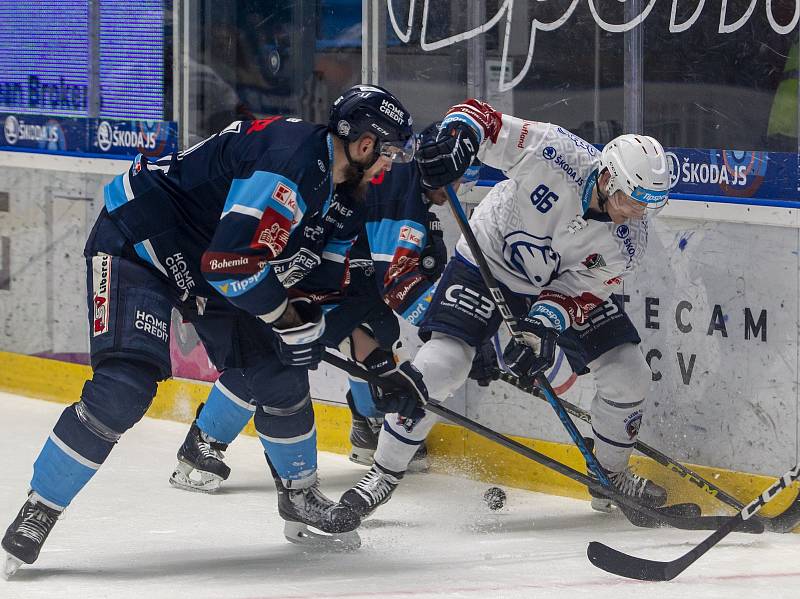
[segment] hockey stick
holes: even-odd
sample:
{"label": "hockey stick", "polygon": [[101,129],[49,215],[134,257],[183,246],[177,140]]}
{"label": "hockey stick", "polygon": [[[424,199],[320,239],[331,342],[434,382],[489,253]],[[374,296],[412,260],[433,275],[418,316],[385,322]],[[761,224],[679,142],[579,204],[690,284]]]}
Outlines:
{"label": "hockey stick", "polygon": [[[605,488],[599,482],[580,472],[548,456],[526,446],[481,424],[448,409],[435,400],[430,399],[424,409],[440,416],[470,431],[507,448],[524,457],[540,464],[592,489],[602,492],[621,505],[626,505],[635,516],[631,521],[634,525],[645,527],[671,526],[676,528],[690,530],[709,530],[718,528],[728,518],[715,516],[685,516],[682,508],[650,508],[640,504],[630,497],[622,494],[613,487]],[[323,357],[325,362],[342,370],[354,378],[358,378],[379,386],[386,386],[386,380],[365,370],[355,363],[326,351]],[[742,532],[759,533],[763,532],[763,527],[757,521],[743,524]]]}
{"label": "hockey stick", "polygon": [[[643,442],[637,440],[634,446],[636,450],[652,459],[696,486],[709,495],[737,510],[743,509],[744,504],[724,491],[718,486],[682,464]],[[789,533],[800,523],[800,492],[791,505],[775,517],[754,517],[761,521],[767,531],[779,533]],[[538,388],[522,385],[518,378],[505,371],[501,371],[499,379],[525,392],[545,400]],[[572,403],[560,398],[561,403],[569,414],[589,424],[593,421],[590,415],[587,411]]]}
{"label": "hockey stick", "polygon": [[698,545],[685,554],[671,561],[662,562],[640,558],[623,553],[598,542],[590,542],[587,551],[588,558],[596,567],[620,576],[634,579],[652,581],[667,581],[675,578],[730,533],[735,530],[768,503],[780,492],[800,477],[800,464],[797,464],[737,514],[729,518],[713,533]]}

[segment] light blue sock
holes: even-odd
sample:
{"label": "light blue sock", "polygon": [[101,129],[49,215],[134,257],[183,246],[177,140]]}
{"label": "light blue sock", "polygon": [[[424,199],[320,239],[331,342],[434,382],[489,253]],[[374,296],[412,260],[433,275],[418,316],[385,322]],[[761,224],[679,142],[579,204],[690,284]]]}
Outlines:
{"label": "light blue sock", "polygon": [[242,387],[241,376],[237,371],[228,376],[224,373],[215,383],[201,412],[197,422],[198,426],[202,432],[217,441],[224,443],[231,443],[241,432],[255,412],[256,406],[243,399],[244,393],[237,393],[231,388]]}

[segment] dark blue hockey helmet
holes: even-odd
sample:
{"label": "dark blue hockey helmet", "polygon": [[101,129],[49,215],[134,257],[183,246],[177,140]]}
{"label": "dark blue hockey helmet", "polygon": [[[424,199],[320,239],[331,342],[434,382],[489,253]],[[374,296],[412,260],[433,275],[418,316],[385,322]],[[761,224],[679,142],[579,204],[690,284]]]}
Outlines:
{"label": "dark blue hockey helmet", "polygon": [[412,126],[412,118],[410,114],[395,96],[385,89],[374,85],[356,85],[347,90],[332,104],[328,127],[336,136],[347,142],[356,141],[363,133],[371,133],[377,137],[376,154],[389,157],[394,162],[410,162],[413,158],[416,147]]}

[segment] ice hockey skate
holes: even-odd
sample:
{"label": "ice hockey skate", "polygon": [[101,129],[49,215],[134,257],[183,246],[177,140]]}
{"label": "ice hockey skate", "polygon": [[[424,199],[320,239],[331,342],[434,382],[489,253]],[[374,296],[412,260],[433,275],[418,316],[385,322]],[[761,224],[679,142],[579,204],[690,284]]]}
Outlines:
{"label": "ice hockey skate", "polygon": [[341,503],[350,507],[362,518],[369,516],[381,505],[389,500],[402,477],[383,469],[377,464],[373,464],[365,476],[353,487],[345,492],[341,498]]}
{"label": "ice hockey skate", "polygon": [[[610,481],[619,492],[638,500],[643,504],[649,507],[662,507],[667,501],[667,492],[664,488],[650,480],[631,472],[630,467],[618,472],[607,472]],[[589,488],[589,492],[592,497],[591,504],[592,509],[602,512],[611,512],[616,508],[613,501],[604,495]],[[590,476],[594,477],[590,472]]]}
{"label": "ice hockey skate", "polygon": [[[350,435],[351,451],[349,457],[350,461],[361,465],[372,466],[374,459],[374,454],[377,448],[378,438],[383,422],[383,418],[370,418],[362,416],[356,411],[350,390],[347,392],[347,400],[352,416]],[[422,442],[417,450],[408,466],[407,472],[425,472],[429,469],[430,465],[426,444]]]}
{"label": "ice hockey skate", "polygon": [[361,541],[356,529],[360,524],[360,518],[351,507],[332,501],[320,491],[317,479],[308,487],[296,489],[286,487],[280,478],[274,478],[278,494],[278,514],[285,520],[284,533],[287,540],[294,543],[329,549],[352,550],[360,547]]}
{"label": "ice hockey skate", "polygon": [[2,547],[7,553],[2,574],[7,580],[15,573],[22,564],[31,564],[36,561],[43,545],[60,515],[61,511],[50,507],[38,500],[35,496],[30,495],[14,520],[8,528],[2,540]]}
{"label": "ice hockey skate", "polygon": [[169,480],[170,484],[174,487],[195,492],[212,493],[219,489],[223,481],[227,479],[230,473],[230,468],[223,462],[224,452],[227,448],[227,444],[209,440],[199,428],[196,421],[192,425],[183,444],[177,454],[178,462]]}

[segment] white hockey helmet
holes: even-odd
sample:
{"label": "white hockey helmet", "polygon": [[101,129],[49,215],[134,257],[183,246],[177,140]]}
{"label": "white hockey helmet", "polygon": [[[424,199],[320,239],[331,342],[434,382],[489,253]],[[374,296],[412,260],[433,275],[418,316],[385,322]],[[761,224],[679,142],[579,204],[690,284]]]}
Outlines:
{"label": "white hockey helmet", "polygon": [[610,196],[618,190],[650,208],[659,208],[666,205],[670,183],[670,173],[669,162],[661,144],[653,137],[635,134],[624,134],[613,139],[603,148],[600,159],[601,169],[606,168],[611,176],[606,192]]}

